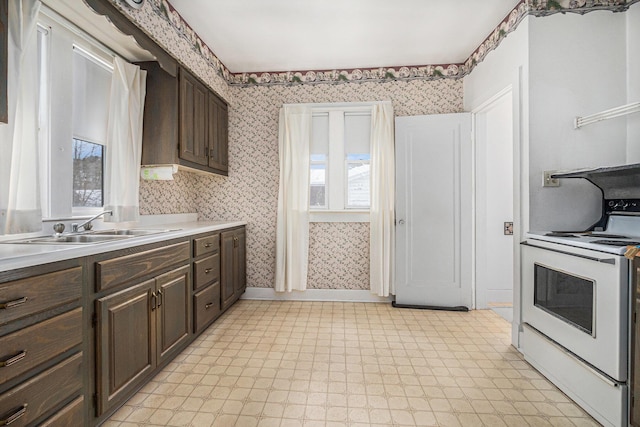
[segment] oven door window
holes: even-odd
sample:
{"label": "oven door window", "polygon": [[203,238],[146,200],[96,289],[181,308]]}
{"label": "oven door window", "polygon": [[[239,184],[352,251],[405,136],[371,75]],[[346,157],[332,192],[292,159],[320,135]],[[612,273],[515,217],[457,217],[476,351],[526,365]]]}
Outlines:
{"label": "oven door window", "polygon": [[584,278],[578,277],[537,264],[535,264],[534,291],[534,305],[539,308],[561,319],[589,335],[594,335],[594,294],[595,282]]}

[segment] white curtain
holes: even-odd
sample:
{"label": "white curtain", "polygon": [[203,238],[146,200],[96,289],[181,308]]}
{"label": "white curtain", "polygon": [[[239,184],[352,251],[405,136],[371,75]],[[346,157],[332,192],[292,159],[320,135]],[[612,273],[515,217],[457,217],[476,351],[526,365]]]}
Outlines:
{"label": "white curtain", "polygon": [[111,86],[106,150],[108,178],[105,210],[111,210],[113,214],[105,216],[105,221],[116,222],[135,221],[139,220],[139,187],[141,160],[144,102],[146,91],[146,71],[117,57],[114,62],[114,68]]}
{"label": "white curtain", "polygon": [[7,80],[8,90],[8,124],[0,125],[0,199],[0,234],[11,234],[31,232],[41,230],[42,218],[39,183],[38,166],[38,101],[39,95],[38,72],[37,19],[40,7],[40,0],[14,0],[8,2],[8,76]]}
{"label": "white curtain", "polygon": [[371,158],[370,162],[371,184],[370,229],[370,286],[371,292],[383,297],[395,294],[394,271],[394,256],[395,234],[394,222],[395,184],[394,118],[393,109],[390,101],[373,105],[371,121]]}
{"label": "white curtain", "polygon": [[307,283],[309,236],[309,170],[310,164],[309,151],[311,136],[311,109],[306,106],[285,106],[280,110],[279,131],[279,150],[280,172],[279,192],[277,216],[276,261],[275,290],[279,292],[298,290],[305,290]]}

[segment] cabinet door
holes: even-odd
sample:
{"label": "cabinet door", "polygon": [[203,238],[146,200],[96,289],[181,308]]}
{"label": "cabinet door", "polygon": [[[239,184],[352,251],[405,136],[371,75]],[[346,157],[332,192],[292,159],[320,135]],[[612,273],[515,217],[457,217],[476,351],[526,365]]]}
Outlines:
{"label": "cabinet door", "polygon": [[640,326],[638,321],[640,317],[637,312],[640,312],[640,258],[636,257],[633,261],[632,266],[632,310],[631,325],[632,329],[631,338],[631,370],[630,374],[631,400],[629,404],[630,410],[630,425],[635,426],[640,426],[640,405],[638,401],[640,398]]}
{"label": "cabinet door", "polygon": [[228,169],[228,109],[226,104],[213,93],[209,93],[208,116],[208,128],[209,132],[208,136],[209,152],[209,167],[226,172]]}
{"label": "cabinet door", "polygon": [[236,300],[234,274],[234,252],[235,232],[233,231],[221,232],[221,270],[220,275],[221,283],[221,309],[224,310],[230,306]]}
{"label": "cabinet door", "polygon": [[202,165],[207,165],[207,101],[208,89],[187,72],[182,69],[180,71],[180,158],[184,160],[196,163]]}
{"label": "cabinet door", "polygon": [[97,411],[100,416],[117,402],[119,398],[129,395],[140,385],[141,381],[156,365],[156,353],[155,340],[156,328],[151,303],[156,281],[152,279],[141,283],[124,290],[97,300],[96,305],[97,325],[96,350],[96,384],[98,396],[97,403]]}
{"label": "cabinet door", "polygon": [[157,297],[157,303],[156,316],[158,336],[157,344],[158,360],[159,364],[174,348],[177,352],[189,338],[190,320],[190,271],[189,266],[184,266],[157,277],[156,281]]}
{"label": "cabinet door", "polygon": [[238,299],[245,290],[246,286],[246,234],[244,230],[235,231],[234,242],[235,247],[234,250],[234,280],[235,282],[234,286]]}

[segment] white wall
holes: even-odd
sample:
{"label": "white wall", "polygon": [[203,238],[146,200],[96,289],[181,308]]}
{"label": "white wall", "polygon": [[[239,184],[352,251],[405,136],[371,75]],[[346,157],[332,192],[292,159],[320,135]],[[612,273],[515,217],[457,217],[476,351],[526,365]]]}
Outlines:
{"label": "white wall", "polygon": [[[627,35],[627,83],[628,87],[627,98],[627,103],[640,102],[640,3],[634,3],[626,13]],[[627,117],[627,163],[640,163],[640,113],[635,113]]]}
{"label": "white wall", "polygon": [[506,88],[510,87],[512,96],[513,140],[514,176],[504,177],[505,181],[511,179],[514,186],[520,189],[514,192],[514,207],[513,211],[514,229],[513,266],[514,270],[513,285],[513,312],[512,343],[518,347],[518,334],[520,318],[520,301],[519,248],[517,244],[528,229],[529,200],[528,195],[528,135],[527,131],[528,125],[528,32],[530,17],[526,17],[519,25],[516,30],[509,34],[494,51],[489,52],[485,58],[464,80],[464,111],[474,111]]}
{"label": "white wall", "polygon": [[529,16],[520,23],[515,31],[509,34],[494,51],[489,52],[483,61],[477,65],[469,75],[464,78],[464,111],[473,111],[506,88],[511,87],[513,107],[513,113],[514,159],[523,159],[514,171],[514,184],[522,181],[521,191],[516,192],[514,219],[516,227],[514,231],[514,236],[520,236],[529,229],[528,224],[528,179],[520,181],[519,176],[527,176],[528,166],[528,135],[526,131],[528,127],[528,67],[529,61],[528,48]]}
{"label": "white wall", "polygon": [[510,85],[515,89],[519,81],[519,68],[526,68],[528,64],[528,31],[530,17],[526,17],[518,26],[514,32],[508,34],[495,50],[488,53],[484,60],[477,65],[468,76],[464,77],[464,105],[465,111],[472,111],[487,101],[496,94]]}
{"label": "white wall", "polygon": [[587,115],[625,104],[627,99],[625,74],[626,66],[625,38],[626,14],[598,11],[584,15],[572,14],[557,14],[542,18],[531,18],[529,30],[529,109],[529,146],[530,228],[534,230],[579,230],[588,227],[600,217],[601,195],[597,188],[584,180],[562,180],[559,188],[542,188],[542,175],[544,170],[559,170],[624,164],[626,159],[626,122],[624,118],[605,121],[574,130],[573,121],[575,116]]}

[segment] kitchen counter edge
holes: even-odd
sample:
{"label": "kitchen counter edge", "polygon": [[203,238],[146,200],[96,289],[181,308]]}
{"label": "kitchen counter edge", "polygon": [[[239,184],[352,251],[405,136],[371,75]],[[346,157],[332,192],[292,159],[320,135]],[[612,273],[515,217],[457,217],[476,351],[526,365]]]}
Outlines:
{"label": "kitchen counter edge", "polygon": [[210,232],[238,227],[247,225],[245,221],[197,221],[193,222],[159,224],[148,228],[159,228],[170,230],[156,234],[135,237],[128,239],[85,245],[20,244],[0,243],[0,272],[23,268],[108,252],[135,247],[158,242]]}

